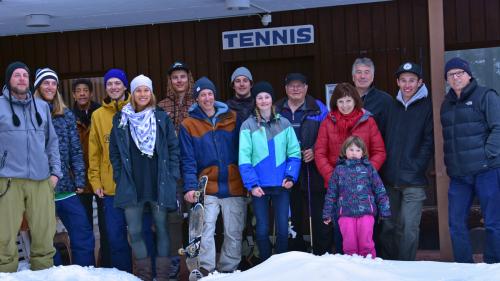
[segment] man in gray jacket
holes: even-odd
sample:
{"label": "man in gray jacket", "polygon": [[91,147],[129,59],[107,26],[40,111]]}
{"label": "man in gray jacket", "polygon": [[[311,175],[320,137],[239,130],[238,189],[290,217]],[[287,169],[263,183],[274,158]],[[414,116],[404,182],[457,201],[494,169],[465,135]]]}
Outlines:
{"label": "man in gray jacket", "polygon": [[6,68],[5,82],[0,99],[0,224],[0,272],[16,272],[18,265],[18,252],[16,244],[16,238],[25,212],[31,234],[31,270],[41,270],[53,266],[53,258],[55,251],[53,244],[56,225],[55,216],[54,187],[62,176],[57,136],[52,124],[50,110],[48,104],[41,100],[34,98],[30,90],[30,76],[28,67],[23,62],[13,62]]}

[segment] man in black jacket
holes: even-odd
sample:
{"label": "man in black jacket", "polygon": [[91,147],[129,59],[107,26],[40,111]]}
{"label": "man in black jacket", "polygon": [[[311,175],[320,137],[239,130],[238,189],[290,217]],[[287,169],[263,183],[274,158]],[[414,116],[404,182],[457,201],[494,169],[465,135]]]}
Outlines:
{"label": "man in black jacket", "polygon": [[[276,111],[289,120],[293,127],[301,147],[303,164],[301,165],[301,169],[298,181],[291,190],[290,198],[291,218],[294,229],[297,233],[297,237],[289,243],[289,250],[293,250],[306,251],[306,246],[303,239],[303,231],[307,221],[303,214],[307,213],[312,219],[313,249],[314,254],[320,255],[331,251],[331,229],[322,223],[322,211],[326,190],[322,178],[317,169],[314,159],[314,144],[316,140],[320,125],[328,113],[326,106],[320,101],[307,94],[308,86],[307,79],[302,73],[291,73],[286,76],[285,83],[285,90],[287,97],[279,100],[275,103]],[[304,212],[306,206],[310,211]]]}
{"label": "man in black jacket", "polygon": [[237,113],[238,124],[242,124],[253,112],[255,108],[254,99],[251,95],[251,89],[253,84],[253,80],[251,72],[245,67],[241,66],[236,69],[231,76],[231,85],[234,90],[234,96],[226,101],[229,108]]}
{"label": "man in black jacket", "polygon": [[449,208],[449,225],[455,262],[473,263],[471,242],[467,225],[467,220],[474,197],[478,197],[484,219],[486,231],[486,241],[483,258],[486,263],[500,263],[500,213],[498,206],[500,199],[500,97],[494,90],[479,86],[473,77],[468,62],[459,58],[453,58],[446,63],[445,70],[445,78],[450,88],[441,107],[441,121],[443,129],[444,147],[444,158],[450,180],[450,184],[448,192]]}
{"label": "man in black jacket", "polygon": [[354,62],[352,68],[352,77],[355,87],[363,101],[363,108],[372,113],[379,129],[384,137],[384,128],[387,121],[387,110],[390,106],[393,100],[391,96],[385,92],[378,89],[373,86],[375,67],[373,61],[369,58],[364,57],[362,58],[357,58]]}
{"label": "man in black jacket", "polygon": [[396,98],[387,109],[387,119],[385,135],[385,142],[387,157],[381,173],[385,184],[391,207],[392,217],[382,221],[379,237],[380,243],[380,256],[386,259],[407,260],[415,260],[419,237],[419,228],[423,203],[426,198],[425,188],[428,184],[425,174],[430,160],[433,154],[433,123],[431,99],[422,78],[422,72],[420,66],[411,62],[406,62],[399,67],[396,73],[396,81],[399,88]]}

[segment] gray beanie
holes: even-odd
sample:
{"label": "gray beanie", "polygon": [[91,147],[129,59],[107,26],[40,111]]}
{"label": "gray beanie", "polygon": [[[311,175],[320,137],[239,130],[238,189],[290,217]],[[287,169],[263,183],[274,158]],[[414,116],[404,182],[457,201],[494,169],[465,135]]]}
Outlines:
{"label": "gray beanie", "polygon": [[249,80],[253,82],[253,80],[251,72],[247,68],[242,66],[243,67],[239,67],[232,73],[231,78],[231,83],[233,83],[235,79],[239,76],[244,76],[248,78]]}

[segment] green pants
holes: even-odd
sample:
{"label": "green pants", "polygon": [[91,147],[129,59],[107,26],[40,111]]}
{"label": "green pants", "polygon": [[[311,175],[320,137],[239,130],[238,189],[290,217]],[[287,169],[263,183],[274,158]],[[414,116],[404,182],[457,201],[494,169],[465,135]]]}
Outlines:
{"label": "green pants", "polygon": [[18,250],[16,244],[17,235],[19,231],[24,213],[26,214],[31,236],[31,245],[30,256],[31,270],[42,270],[53,266],[53,257],[56,249],[52,246],[56,228],[54,194],[54,190],[48,179],[39,181],[24,179],[14,179],[0,178],[0,195],[5,193],[0,199],[0,272],[16,272],[18,265]]}

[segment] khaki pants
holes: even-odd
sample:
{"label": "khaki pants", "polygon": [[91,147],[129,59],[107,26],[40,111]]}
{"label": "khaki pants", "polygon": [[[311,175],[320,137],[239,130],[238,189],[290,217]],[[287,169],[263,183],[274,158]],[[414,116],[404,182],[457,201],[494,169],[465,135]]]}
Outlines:
{"label": "khaki pants", "polygon": [[30,254],[31,270],[42,270],[53,266],[53,257],[55,253],[53,242],[56,227],[54,195],[54,190],[48,179],[39,181],[24,179],[14,179],[0,178],[0,194],[6,193],[0,199],[0,272],[16,272],[18,265],[18,252],[16,244],[17,235],[21,225],[23,214],[25,212],[31,235],[31,249]]}

